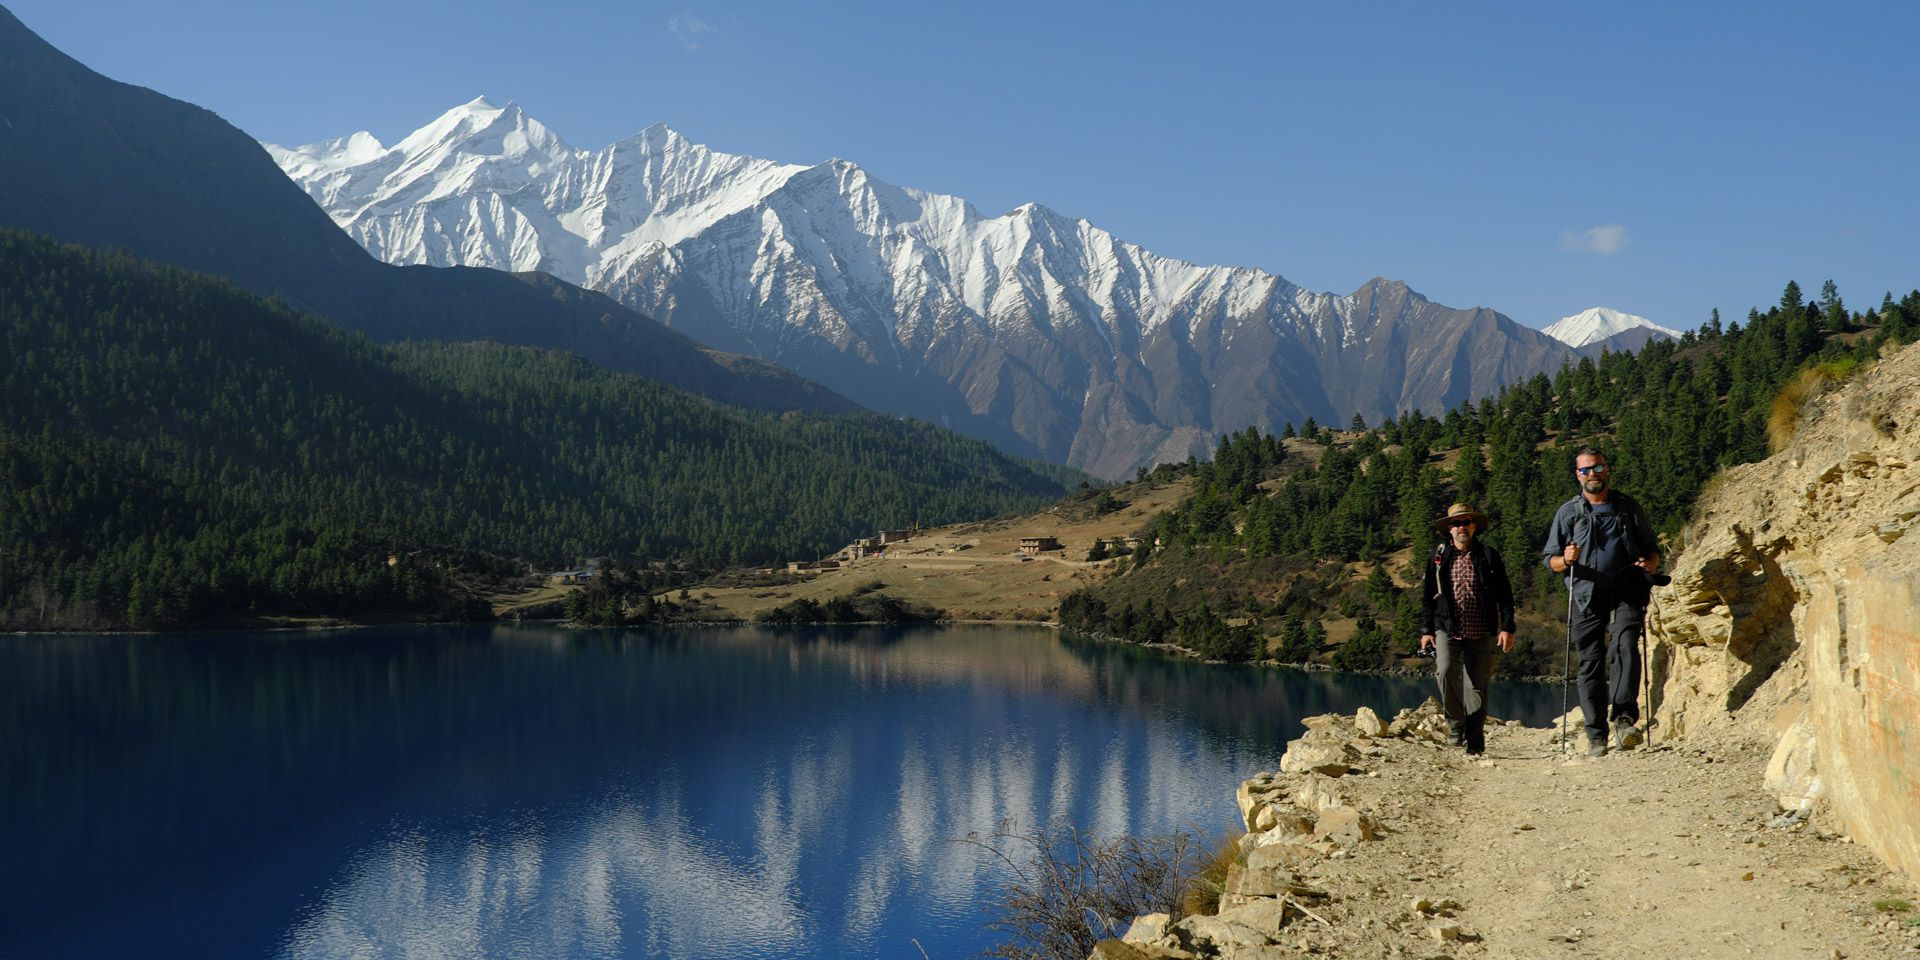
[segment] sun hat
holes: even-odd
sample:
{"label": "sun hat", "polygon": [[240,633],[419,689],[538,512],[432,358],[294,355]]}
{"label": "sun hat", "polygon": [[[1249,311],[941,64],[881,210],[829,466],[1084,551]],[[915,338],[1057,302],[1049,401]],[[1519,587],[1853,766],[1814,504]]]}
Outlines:
{"label": "sun hat", "polygon": [[1455,503],[1449,507],[1445,516],[1435,522],[1436,531],[1444,534],[1454,521],[1464,518],[1475,521],[1478,530],[1484,530],[1489,522],[1488,517],[1467,504],[1463,503]]}

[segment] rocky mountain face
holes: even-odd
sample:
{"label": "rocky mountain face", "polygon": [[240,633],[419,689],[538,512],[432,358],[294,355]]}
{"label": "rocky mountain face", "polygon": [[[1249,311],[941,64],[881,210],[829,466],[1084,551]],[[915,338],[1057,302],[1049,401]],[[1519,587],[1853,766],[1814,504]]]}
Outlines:
{"label": "rocky mountain face", "polygon": [[1728,733],[1759,740],[1775,749],[1767,780],[1786,808],[1833,816],[1845,832],[1912,877],[1920,872],[1920,725],[1920,641],[1913,616],[1920,607],[1920,475],[1912,457],[1920,447],[1920,346],[1910,345],[1853,376],[1843,387],[1805,402],[1788,445],[1764,462],[1731,468],[1701,498],[1683,535],[1672,586],[1657,591],[1648,631],[1658,643],[1653,660],[1658,738]]}
{"label": "rocky mountain face", "polygon": [[1117,478],[1140,466],[1210,452],[1220,433],[1254,424],[1273,431],[1308,418],[1343,426],[1357,413],[1372,423],[1414,408],[1434,413],[1560,363],[1570,348],[1488,309],[1458,310],[1433,303],[1398,282],[1375,278],[1348,296],[1311,292],[1257,269],[1197,265],[1163,257],[1034,203],[988,218],[960,198],[893,186],[842,160],[805,167],[712,151],[660,125],[598,151],[576,150],[511,103],[501,108],[481,99],[457,108],[389,148],[364,133],[298,148],[267,147],[277,161],[353,238],[386,262],[546,271],[604,293],[716,348],[751,353],[821,382],[868,406],[940,422],[1008,448]]}
{"label": "rocky mountain face", "polygon": [[853,411],[857,405],[770,362],[716,352],[605,297],[534,273],[390,266],[369,256],[283,175],[257,143],[207,110],[101,76],[51,47],[4,9],[0,13],[0,223],[93,247],[118,246],[152,259],[215,275],[382,339],[492,340],[573,351],[612,369],[638,373],[729,402],[777,410]]}

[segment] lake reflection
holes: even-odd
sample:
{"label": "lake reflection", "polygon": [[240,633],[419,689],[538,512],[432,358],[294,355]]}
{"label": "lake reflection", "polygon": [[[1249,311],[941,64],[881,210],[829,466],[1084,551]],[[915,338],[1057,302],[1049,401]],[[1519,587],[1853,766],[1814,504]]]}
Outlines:
{"label": "lake reflection", "polygon": [[[1303,716],[1369,704],[1384,714],[1419,703],[1429,688],[1413,681],[1213,666],[1064,637],[1040,628],[966,627],[613,631],[464,627],[256,635],[0,638],[0,832],[8,868],[0,880],[0,955],[11,957],[179,956],[380,957],[920,957],[964,957],[980,950],[978,900],[1002,875],[961,836],[1066,815],[1103,832],[1220,831],[1234,820],[1231,788],[1254,771],[1273,768]],[[1554,708],[1521,711],[1508,700],[1493,712],[1542,721]]]}

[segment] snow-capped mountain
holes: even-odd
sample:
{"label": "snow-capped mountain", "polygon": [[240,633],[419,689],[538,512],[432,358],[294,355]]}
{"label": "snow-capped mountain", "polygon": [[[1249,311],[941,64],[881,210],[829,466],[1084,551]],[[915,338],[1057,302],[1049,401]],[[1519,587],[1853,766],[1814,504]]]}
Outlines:
{"label": "snow-capped mountain", "polygon": [[1565,345],[1489,310],[1459,311],[1434,304],[1398,283],[1376,278],[1349,296],[1310,292],[1262,270],[1184,263],[1129,244],[1090,224],[1031,203],[990,218],[962,199],[886,184],[842,159],[806,166],[714,152],[659,124],[599,151],[576,150],[511,103],[500,108],[481,98],[456,108],[389,148],[365,133],[292,149],[266,145],[275,160],[358,242],[387,262],[544,271],[599,291],[720,349],[757,354],[872,407],[940,422],[1001,445],[1109,476],[1211,450],[1219,433],[1253,424],[1276,432],[1286,421],[1345,424],[1357,412],[1371,422],[1414,408],[1436,412],[1558,363]]}
{"label": "snow-capped mountain", "polygon": [[1544,329],[1545,334],[1576,348],[1586,347],[1634,331],[1644,331],[1645,335],[1635,347],[1656,336],[1678,339],[1682,336],[1681,332],[1660,326],[1645,318],[1601,307],[1595,307],[1560,320]]}

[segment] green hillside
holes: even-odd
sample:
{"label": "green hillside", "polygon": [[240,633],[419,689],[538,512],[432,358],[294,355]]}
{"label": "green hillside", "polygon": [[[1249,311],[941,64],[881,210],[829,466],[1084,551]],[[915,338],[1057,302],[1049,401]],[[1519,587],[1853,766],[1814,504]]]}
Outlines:
{"label": "green hillside", "polygon": [[1253,430],[1223,437],[1213,461],[1164,466],[1134,482],[1154,484],[1184,472],[1196,477],[1193,495],[1139,531],[1150,546],[1122,562],[1120,575],[1064,597],[1060,617],[1069,627],[1144,642],[1175,642],[1214,658],[1325,662],[1342,669],[1377,669],[1411,653],[1418,634],[1417,603],[1409,588],[1437,538],[1431,523],[1453,501],[1471,502],[1494,518],[1483,539],[1503,552],[1519,603],[1523,630],[1515,654],[1499,659],[1504,672],[1537,675],[1557,669],[1566,598],[1561,580],[1541,566],[1541,546],[1555,508],[1576,493],[1571,471],[1575,452],[1588,444],[1607,453],[1618,487],[1641,501],[1664,536],[1679,537],[1696,497],[1722,466],[1761,460],[1769,453],[1769,431],[1791,430],[1801,402],[1891,346],[1911,342],[1920,332],[1920,290],[1866,312],[1849,311],[1830,281],[1812,303],[1790,282],[1777,305],[1725,326],[1719,316],[1675,341],[1653,341],[1636,354],[1610,353],[1527,381],[1435,417],[1415,411],[1371,429],[1359,422],[1339,434],[1311,422],[1276,439]]}
{"label": "green hillside", "polygon": [[0,398],[0,624],[10,628],[186,625],[238,614],[465,614],[449,578],[568,565],[593,555],[714,565],[814,556],[873,528],[950,522],[1036,506],[1084,479],[1072,470],[1014,458],[935,426],[877,415],[770,414],[725,406],[639,377],[606,372],[570,354],[489,344],[376,343],[211,278],[17,232],[0,232],[0,342],[8,360]]}

